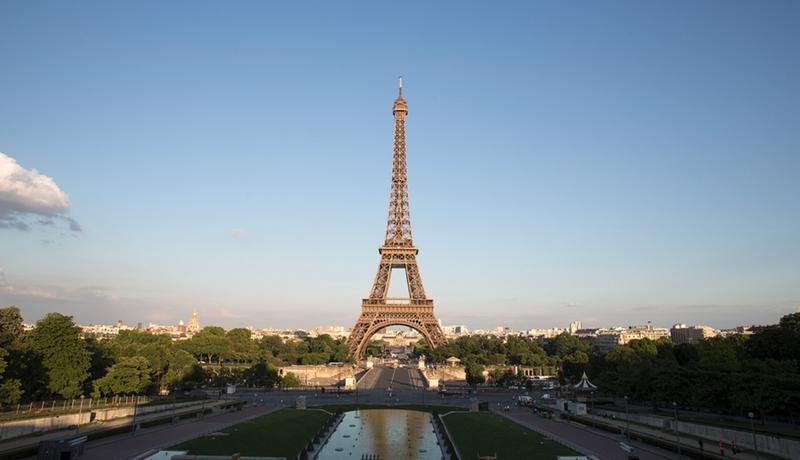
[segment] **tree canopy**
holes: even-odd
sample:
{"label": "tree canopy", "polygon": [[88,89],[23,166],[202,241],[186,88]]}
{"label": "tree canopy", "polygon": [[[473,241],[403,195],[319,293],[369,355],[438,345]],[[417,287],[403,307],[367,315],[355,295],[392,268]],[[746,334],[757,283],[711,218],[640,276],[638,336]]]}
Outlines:
{"label": "tree canopy", "polygon": [[30,342],[32,350],[40,356],[43,366],[46,370],[48,379],[47,387],[52,393],[60,395],[66,398],[72,398],[81,394],[85,383],[89,377],[90,354],[85,343],[80,334],[80,329],[76,326],[71,317],[56,313],[49,313],[44,318],[37,322],[31,336]]}

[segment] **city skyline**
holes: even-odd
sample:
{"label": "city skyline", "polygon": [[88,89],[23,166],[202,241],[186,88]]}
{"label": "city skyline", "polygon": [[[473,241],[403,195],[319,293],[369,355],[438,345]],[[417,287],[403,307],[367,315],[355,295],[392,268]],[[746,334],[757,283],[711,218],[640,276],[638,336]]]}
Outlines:
{"label": "city skyline", "polygon": [[800,50],[799,7],[788,2],[768,5],[711,2],[675,10],[665,6],[622,2],[610,6],[521,5],[513,10],[422,6],[398,10],[371,5],[349,12],[323,3],[312,15],[253,3],[222,11],[207,5],[86,6],[6,4],[0,6],[0,56],[7,67],[0,75],[0,304],[18,306],[29,323],[52,311],[73,315],[78,323],[175,323],[195,308],[205,323],[231,327],[258,324],[309,328],[321,324],[352,325],[373,276],[375,248],[382,240],[392,147],[391,107],[398,74],[406,76],[404,96],[410,103],[408,160],[412,218],[427,289],[444,324],[560,328],[579,318],[585,325],[705,323],[721,328],[772,323],[800,308],[800,133],[800,64],[793,58]]}

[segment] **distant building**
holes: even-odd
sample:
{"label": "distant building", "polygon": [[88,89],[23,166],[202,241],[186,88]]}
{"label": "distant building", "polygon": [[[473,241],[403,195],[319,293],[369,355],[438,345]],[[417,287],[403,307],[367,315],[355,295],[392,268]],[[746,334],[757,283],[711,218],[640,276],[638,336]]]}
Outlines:
{"label": "distant building", "polygon": [[676,344],[682,344],[687,343],[692,344],[700,342],[708,338],[717,336],[718,332],[712,327],[700,325],[691,326],[687,326],[684,324],[675,324],[670,330],[670,336],[672,341]]}
{"label": "distant building", "polygon": [[131,330],[132,328],[126,325],[120,320],[117,323],[109,325],[97,325],[79,326],[84,337],[88,336],[92,336],[99,339],[116,337],[120,331],[127,330]]}
{"label": "distant building", "polygon": [[469,332],[466,326],[462,325],[453,325],[449,326],[443,326],[442,328],[444,333],[446,337],[456,337],[468,334]]}
{"label": "distant building", "polygon": [[669,329],[653,327],[649,322],[647,325],[643,325],[629,326],[628,328],[600,329],[592,339],[594,345],[599,351],[608,352],[616,346],[626,344],[632,340],[638,340],[642,339],[657,340],[663,338],[670,338]]}
{"label": "distant building", "polygon": [[575,334],[577,331],[582,329],[582,322],[580,321],[574,321],[569,324],[567,331],[570,334]]}
{"label": "distant building", "polygon": [[192,315],[187,327],[187,332],[193,334],[199,332],[201,328],[200,327],[199,319],[196,311],[193,311]]}
{"label": "distant building", "polygon": [[548,339],[553,338],[566,331],[562,328],[550,328],[548,329],[531,329],[526,331],[526,335],[530,337],[538,338],[543,339]]}
{"label": "distant building", "polygon": [[600,329],[596,328],[586,328],[584,329],[580,329],[576,330],[573,334],[577,337],[591,338],[595,337]]}
{"label": "distant building", "polygon": [[[323,327],[319,326],[309,331],[308,335],[311,337],[317,337],[323,335],[328,335],[335,339],[343,338],[345,339],[349,336],[350,332],[342,326],[329,326]],[[383,330],[384,334],[388,328],[384,328]]]}
{"label": "distant building", "polygon": [[718,335],[725,337],[736,335],[750,335],[754,334],[755,330],[758,329],[758,326],[738,326],[731,329],[724,329],[719,331]]}

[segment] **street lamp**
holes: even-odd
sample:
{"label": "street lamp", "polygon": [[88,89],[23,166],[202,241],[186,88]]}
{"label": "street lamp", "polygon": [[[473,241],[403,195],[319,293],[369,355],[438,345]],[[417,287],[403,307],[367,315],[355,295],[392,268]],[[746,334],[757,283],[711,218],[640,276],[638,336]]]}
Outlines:
{"label": "street lamp", "polygon": [[173,423],[177,420],[175,420],[176,402],[176,388],[172,387],[172,406],[171,423]]}
{"label": "street lamp", "polygon": [[754,428],[754,413],[749,411],[748,416],[750,419],[751,425],[751,429],[753,441],[754,450],[756,455],[756,459],[758,460],[759,458],[759,453],[757,444],[757,440]]}
{"label": "street lamp", "polygon": [[680,459],[682,459],[681,445],[680,443],[678,427],[678,421],[677,404],[678,403],[673,401],[672,405],[673,405],[675,421],[675,426],[674,426],[676,442],[679,458]]}
{"label": "street lamp", "polygon": [[132,424],[132,434],[135,434],[136,430],[136,419],[137,415],[138,397],[138,393],[135,397],[134,402],[134,408]]}
{"label": "street lamp", "polygon": [[83,405],[85,396],[82,393],[80,396],[80,405],[79,409],[78,420],[76,426],[76,432],[79,432],[81,423],[81,418]]}
{"label": "street lamp", "polygon": [[629,433],[630,429],[629,406],[629,399],[627,395],[624,396],[625,401],[626,415],[626,431],[625,435],[628,440],[630,437]]}

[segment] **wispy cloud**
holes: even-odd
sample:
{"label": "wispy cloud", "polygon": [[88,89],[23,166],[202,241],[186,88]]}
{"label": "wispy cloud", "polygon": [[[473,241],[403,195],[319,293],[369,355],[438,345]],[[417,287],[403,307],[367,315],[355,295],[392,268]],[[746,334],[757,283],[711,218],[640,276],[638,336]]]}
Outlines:
{"label": "wispy cloud", "polygon": [[231,234],[234,238],[241,239],[248,239],[250,238],[250,234],[247,230],[239,228],[233,228],[235,229],[231,230]]}
{"label": "wispy cloud", "polygon": [[30,231],[33,225],[52,227],[59,221],[64,222],[71,232],[77,233],[82,231],[80,224],[74,219],[66,215],[70,207],[69,199],[66,193],[62,191],[53,179],[40,173],[35,169],[25,169],[12,157],[0,152],[0,228],[13,229],[21,231]]}

